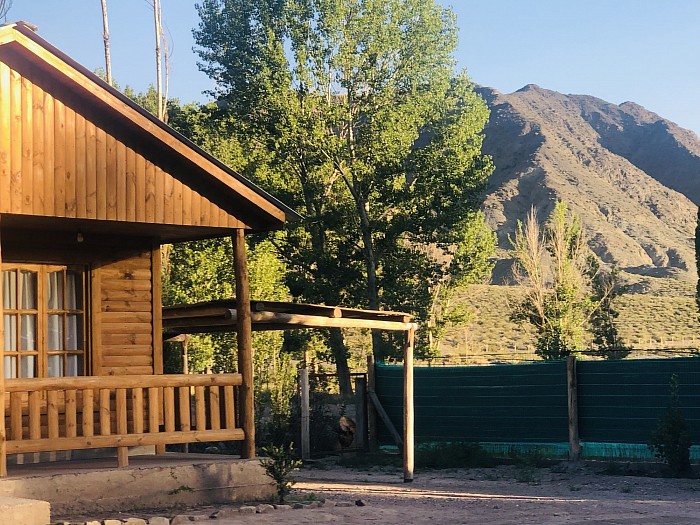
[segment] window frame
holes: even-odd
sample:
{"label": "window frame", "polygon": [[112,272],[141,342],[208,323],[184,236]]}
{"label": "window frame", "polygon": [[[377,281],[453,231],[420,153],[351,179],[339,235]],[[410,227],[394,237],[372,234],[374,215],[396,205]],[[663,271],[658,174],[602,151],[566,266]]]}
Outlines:
{"label": "window frame", "polygon": [[[90,272],[88,265],[51,263],[4,263],[0,264],[0,271],[15,271],[16,287],[15,308],[3,308],[3,324],[5,314],[17,315],[17,350],[5,350],[3,341],[2,358],[16,357],[15,378],[22,378],[21,357],[34,355],[36,360],[34,378],[63,377],[76,377],[66,375],[67,368],[67,355],[78,355],[78,376],[86,376],[90,374],[89,362],[90,348],[89,323],[90,306],[89,279]],[[20,285],[22,271],[36,272],[36,304],[34,309],[21,308]],[[35,350],[23,350],[20,345],[20,319],[21,315],[36,315],[35,330]],[[81,309],[70,309],[66,303],[66,272],[74,272],[80,275],[81,282],[80,299]],[[49,273],[61,271],[63,281],[62,286],[62,308],[48,308],[48,280]],[[50,315],[60,315],[62,325],[62,350],[49,350],[49,319]],[[68,334],[66,328],[67,318],[71,315],[78,315],[83,319],[78,329],[80,334],[77,342],[78,350],[67,350],[66,345]],[[49,356],[62,356],[62,376],[49,376]],[[4,378],[11,381],[11,377]]]}

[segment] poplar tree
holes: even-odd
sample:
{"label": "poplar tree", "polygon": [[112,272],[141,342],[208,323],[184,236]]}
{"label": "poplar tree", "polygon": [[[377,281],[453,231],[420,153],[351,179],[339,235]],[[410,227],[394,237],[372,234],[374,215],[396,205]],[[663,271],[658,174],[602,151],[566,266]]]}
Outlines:
{"label": "poplar tree", "polygon": [[[290,226],[276,244],[288,264],[288,285],[293,296],[304,301],[413,312],[421,321],[428,316],[434,291],[450,269],[445,262],[475,217],[482,188],[493,167],[489,158],[481,154],[482,131],[489,116],[486,104],[474,91],[467,74],[455,72],[456,25],[454,13],[431,0],[205,0],[197,6],[201,21],[194,33],[202,68],[216,83],[215,96],[234,123],[232,130],[250,151],[265,150],[266,162],[249,166],[248,175],[306,216],[304,223]],[[330,330],[326,336],[342,378],[341,390],[350,391],[346,348],[341,330]],[[382,333],[373,333],[373,352],[380,360],[388,351]]]}

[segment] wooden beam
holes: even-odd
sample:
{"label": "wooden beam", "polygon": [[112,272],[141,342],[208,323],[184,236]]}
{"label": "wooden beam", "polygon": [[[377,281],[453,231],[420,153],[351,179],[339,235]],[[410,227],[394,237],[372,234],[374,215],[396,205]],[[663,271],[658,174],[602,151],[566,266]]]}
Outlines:
{"label": "wooden beam", "polygon": [[415,330],[411,328],[406,335],[406,342],[404,352],[404,404],[403,428],[404,436],[403,459],[404,482],[412,482],[414,471],[414,395],[413,372],[413,353]]}
{"label": "wooden beam", "polygon": [[234,267],[237,303],[237,320],[238,370],[244,380],[240,388],[241,426],[245,435],[241,452],[242,459],[255,458],[255,425],[252,347],[252,335],[249,280],[247,265],[245,234],[244,229],[236,229],[233,238]]}
{"label": "wooden beam", "polygon": [[299,378],[301,413],[301,460],[309,460],[311,456],[310,453],[310,401],[309,378],[309,368],[303,368],[299,370]]}
{"label": "wooden beam", "polygon": [[[0,478],[7,477],[7,445],[5,419],[5,404],[6,406],[5,388],[4,359],[0,354]],[[0,324],[0,341],[4,341],[4,322]],[[0,268],[2,261],[2,239],[0,233]],[[3,319],[3,303],[0,299],[0,319]],[[2,280],[0,271],[0,297],[2,297]],[[0,157],[3,157],[2,152],[0,152]],[[0,130],[1,133],[5,130]],[[0,221],[2,217],[0,214]]]}
{"label": "wooden beam", "polygon": [[160,245],[155,244],[151,252],[151,280],[152,302],[152,326],[153,348],[152,350],[154,374],[163,374],[164,370],[163,355],[162,324],[162,290],[161,267],[161,252]]}
{"label": "wooden beam", "polygon": [[575,356],[568,356],[566,361],[567,375],[568,407],[569,454],[569,461],[578,461],[580,457],[580,448],[578,414],[577,387],[577,369]]}
{"label": "wooden beam", "polygon": [[[330,327],[349,328],[367,328],[394,331],[407,331],[415,328],[416,324],[404,322],[373,319],[347,318],[343,317],[337,318],[314,315],[297,314],[263,311],[250,313],[253,324],[264,323],[280,325],[287,325],[291,328],[295,327],[314,328],[326,328]],[[235,310],[228,310],[227,317],[233,321],[237,315]]]}
{"label": "wooden beam", "polygon": [[22,392],[60,390],[77,390],[96,389],[109,390],[117,388],[156,388],[169,387],[242,385],[242,375],[237,373],[229,373],[227,374],[199,374],[185,375],[181,374],[159,375],[93,376],[60,377],[50,378],[20,378],[7,381],[5,385],[7,392]]}
{"label": "wooden beam", "polygon": [[[367,420],[368,442],[370,452],[375,452],[378,447],[377,424],[377,412],[372,403],[367,403]],[[375,365],[373,353],[370,353],[367,357],[367,378],[368,382],[367,386],[368,392],[374,392],[376,388],[376,384]]]}
{"label": "wooden beam", "polygon": [[166,444],[243,440],[243,433],[242,429],[223,429],[221,430],[192,431],[184,432],[176,431],[168,432],[115,435],[83,436],[58,438],[54,440],[44,439],[25,439],[8,442],[8,453],[46,452],[57,450],[75,450],[92,448],[115,447],[129,447]]}
{"label": "wooden beam", "polygon": [[369,398],[381,419],[389,431],[395,443],[399,448],[403,447],[403,441],[395,426],[389,417],[376,394],[373,390],[369,390],[368,393]]}

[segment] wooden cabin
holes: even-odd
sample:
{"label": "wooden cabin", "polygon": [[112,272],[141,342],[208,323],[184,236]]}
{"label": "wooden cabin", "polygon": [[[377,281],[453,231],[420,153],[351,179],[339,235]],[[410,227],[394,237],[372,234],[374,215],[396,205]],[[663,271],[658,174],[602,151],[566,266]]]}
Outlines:
{"label": "wooden cabin", "polygon": [[[0,476],[6,476],[7,455],[117,447],[120,466],[128,462],[128,446],[147,445],[163,451],[165,444],[201,441],[243,440],[243,457],[254,456],[250,323],[244,233],[282,228],[286,221],[300,218],[296,213],[199,148],[38,36],[27,23],[0,26],[0,261],[2,269],[0,399]],[[238,303],[239,373],[200,376],[163,375],[160,246],[166,243],[231,235],[234,245]]]}

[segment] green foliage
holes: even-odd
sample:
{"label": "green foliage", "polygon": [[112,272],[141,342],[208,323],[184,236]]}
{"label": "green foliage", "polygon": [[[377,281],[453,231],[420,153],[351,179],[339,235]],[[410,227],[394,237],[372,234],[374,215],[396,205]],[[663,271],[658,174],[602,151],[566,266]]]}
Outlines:
{"label": "green foliage", "polygon": [[566,203],[559,201],[555,206],[542,233],[533,207],[524,224],[519,221],[513,245],[513,255],[516,260],[514,268],[514,277],[519,284],[526,284],[531,287],[524,300],[517,306],[512,315],[514,320],[527,321],[534,325],[538,333],[536,353],[544,359],[559,359],[570,355],[582,347],[585,325],[597,306],[592,299],[590,281],[584,242],[579,218],[570,212]]}
{"label": "green foliage", "polygon": [[463,302],[454,301],[455,295],[458,291],[472,284],[483,283],[490,278],[494,263],[491,259],[495,254],[497,243],[496,235],[486,224],[483,212],[479,211],[471,214],[461,227],[456,230],[456,242],[448,270],[441,282],[437,283],[432,291],[432,304],[428,318],[427,329],[429,341],[427,352],[422,352],[423,356],[437,356],[438,346],[446,331],[451,327],[466,324],[470,318],[470,308]]}
{"label": "green foliage", "polygon": [[[290,227],[275,241],[288,266],[287,283],[293,296],[303,301],[408,311],[425,320],[429,314],[437,284],[443,281],[450,267],[442,263],[464,239],[475,216],[481,189],[493,168],[490,159],[481,155],[482,131],[489,115],[485,102],[475,93],[466,75],[453,73],[456,30],[454,14],[431,1],[371,2],[344,0],[337,2],[254,0],[205,0],[197,6],[201,21],[195,33],[202,69],[214,79],[221,106],[236,124],[230,128],[246,151],[258,152],[254,162],[246,163],[247,175],[302,213],[308,220]],[[346,348],[341,338],[328,337],[338,367],[346,366]],[[483,256],[465,251],[457,255],[464,267]],[[374,354],[390,352],[375,333]],[[417,247],[434,246],[434,254]]]}
{"label": "green foliage", "polygon": [[278,503],[283,504],[293,485],[294,481],[291,476],[292,472],[300,467],[302,462],[294,457],[293,443],[286,445],[271,445],[262,449],[262,453],[267,457],[261,458],[260,462],[268,476],[272,478],[276,485],[277,489]]}
{"label": "green foliage", "polygon": [[680,407],[679,383],[677,374],[672,374],[670,381],[670,392],[669,405],[665,414],[659,418],[656,428],[652,434],[649,447],[656,457],[662,459],[668,466],[671,474],[676,477],[680,477],[688,475],[690,471],[690,451],[691,441],[684,415]]}
{"label": "green foliage", "polygon": [[591,317],[590,322],[595,347],[594,354],[609,359],[620,359],[626,357],[631,351],[619,335],[616,319],[620,316],[615,301],[627,289],[622,285],[618,268],[614,265],[610,271],[603,271],[595,257],[589,256],[589,274],[593,291],[592,298],[597,306]]}

